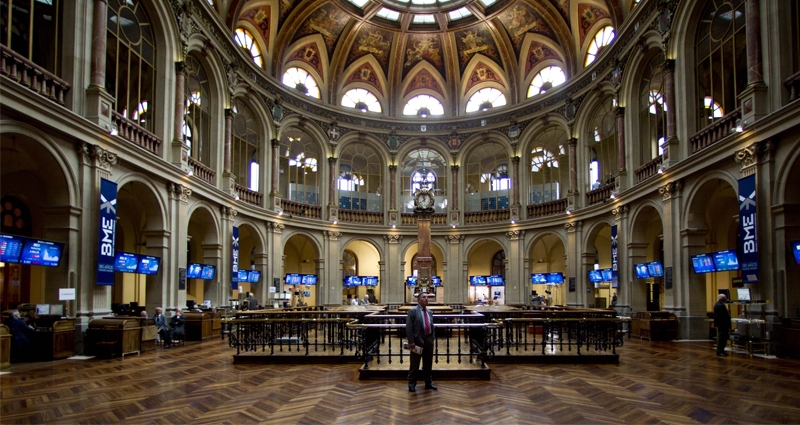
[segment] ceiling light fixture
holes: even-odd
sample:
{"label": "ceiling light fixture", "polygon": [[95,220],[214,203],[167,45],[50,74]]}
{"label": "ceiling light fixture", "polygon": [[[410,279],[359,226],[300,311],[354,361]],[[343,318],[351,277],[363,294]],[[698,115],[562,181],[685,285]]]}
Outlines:
{"label": "ceiling light fixture", "polygon": [[484,101],[484,102],[480,104],[479,109],[481,109],[483,111],[487,111],[491,108],[493,107],[492,103],[488,101]]}
{"label": "ceiling light fixture", "polygon": [[359,110],[364,113],[368,111],[368,107],[365,102],[360,101],[355,104],[355,108]]}
{"label": "ceiling light fixture", "polygon": [[430,110],[426,107],[422,107],[417,111],[417,115],[421,117],[422,118],[426,118],[429,114],[430,116]]}

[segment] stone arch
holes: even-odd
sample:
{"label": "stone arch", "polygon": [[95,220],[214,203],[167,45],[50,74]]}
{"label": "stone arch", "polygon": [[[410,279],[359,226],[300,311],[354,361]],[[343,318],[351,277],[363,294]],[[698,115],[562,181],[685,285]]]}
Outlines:
{"label": "stone arch", "polygon": [[[320,91],[320,100],[327,103],[330,99],[329,84],[331,79],[330,72],[330,60],[324,39],[321,34],[315,34],[303,38],[290,45],[285,51],[283,61],[277,71],[276,78],[281,82],[284,74],[289,68],[296,67],[301,68],[308,72],[316,81]],[[319,63],[315,63],[313,58],[317,56]]]}
{"label": "stone arch", "polygon": [[[398,116],[402,116],[402,111],[406,104],[411,98],[420,94],[427,94],[439,100],[443,106],[445,116],[451,115],[452,111],[448,112],[448,104],[450,103],[448,86],[443,78],[433,65],[426,61],[422,60],[415,64],[411,70],[407,73],[406,77],[401,84],[399,93],[403,93],[396,107],[397,111],[399,111]],[[441,90],[441,92],[435,90],[431,88],[417,88],[411,89],[410,85],[420,72],[427,72],[434,80],[438,85]]]}
{"label": "stone arch", "polygon": [[[506,105],[512,104],[514,98],[510,90],[509,81],[507,81],[505,73],[499,65],[491,59],[481,54],[475,54],[464,69],[462,76],[461,86],[459,88],[460,95],[458,106],[458,114],[463,115],[468,102],[473,94],[479,90],[486,88],[494,88],[502,92],[506,100]],[[488,81],[476,84],[470,88],[467,88],[469,83],[470,76],[480,63],[490,68],[494,73],[498,77],[499,81]]]}
{"label": "stone arch", "polygon": [[[381,104],[382,114],[388,115],[389,107],[389,100],[388,94],[391,90],[382,68],[376,58],[372,55],[365,55],[352,63],[344,70],[340,76],[341,81],[335,95],[338,104],[341,96],[348,91],[355,88],[361,88],[373,93]],[[364,65],[370,65],[377,78],[377,86],[365,81],[349,81],[351,75],[356,72]]]}

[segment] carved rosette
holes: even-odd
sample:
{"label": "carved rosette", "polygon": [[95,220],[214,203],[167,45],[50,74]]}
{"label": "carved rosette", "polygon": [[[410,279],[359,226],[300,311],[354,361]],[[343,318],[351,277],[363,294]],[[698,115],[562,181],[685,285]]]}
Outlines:
{"label": "carved rosette", "polygon": [[459,244],[463,243],[465,239],[465,235],[446,235],[445,238],[446,242],[450,244]]}
{"label": "carved rosette", "polygon": [[512,231],[506,232],[506,237],[507,235],[508,240],[519,240],[523,238],[524,238],[525,231],[523,230],[516,230]]}
{"label": "carved rosette", "polygon": [[111,167],[117,164],[118,160],[118,155],[107,150],[97,145],[87,143],[83,143],[79,148],[79,151],[83,156],[85,163],[92,165],[110,175]]}
{"label": "carved rosette", "polygon": [[612,209],[611,213],[615,216],[615,220],[618,221],[624,218],[626,218],[629,210],[629,207],[626,205],[620,205],[619,207]]}
{"label": "carved rosette", "polygon": [[324,238],[333,241],[338,241],[341,239],[342,233],[337,231],[323,231],[323,234]]}
{"label": "carved rosette", "polygon": [[679,181],[674,182],[670,182],[663,186],[659,187],[659,192],[662,196],[663,202],[680,196],[680,192],[682,188],[682,181]]}
{"label": "carved rosette", "polygon": [[384,235],[384,239],[387,243],[392,244],[399,244],[403,241],[403,236],[401,235],[397,235],[391,234],[393,235]]}

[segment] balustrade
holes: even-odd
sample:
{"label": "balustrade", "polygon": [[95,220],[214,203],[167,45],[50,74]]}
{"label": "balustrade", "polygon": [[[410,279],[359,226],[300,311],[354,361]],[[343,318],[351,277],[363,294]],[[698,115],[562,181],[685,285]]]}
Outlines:
{"label": "balustrade", "polygon": [[603,202],[610,198],[611,194],[615,188],[615,183],[613,182],[602,186],[594,190],[589,191],[586,195],[588,204],[591,205]]}
{"label": "balustrade", "polygon": [[143,148],[149,152],[157,156],[159,155],[159,149],[162,143],[161,139],[154,134],[143,128],[133,121],[128,119],[115,111],[112,111],[112,119],[117,128],[119,136]]}
{"label": "balustrade", "polygon": [[796,99],[800,97],[800,72],[797,72],[784,81],[784,85],[790,90],[790,101],[794,101]]}
{"label": "balustrade", "polygon": [[215,177],[215,171],[208,167],[191,157],[188,157],[188,165],[191,167],[193,176],[195,176],[201,180],[213,185],[214,175]]}
{"label": "balustrade", "polygon": [[356,210],[339,209],[339,222],[345,222],[361,224],[376,224],[380,225],[384,223],[384,212],[375,212]]}
{"label": "balustrade", "polygon": [[663,164],[663,157],[660,155],[648,162],[643,165],[636,170],[635,169],[636,183],[641,182],[653,176],[658,174],[658,167]]}
{"label": "balustrade", "polygon": [[[448,217],[447,213],[434,213],[431,217],[431,226],[441,226],[450,225],[447,221]],[[412,213],[401,213],[401,225],[417,226],[417,220],[416,216]]]}
{"label": "balustrade", "polygon": [[698,132],[689,139],[693,154],[715,143],[734,132],[738,121],[741,117],[741,110],[737,109],[716,120],[711,124]]}
{"label": "balustrade", "polygon": [[288,214],[295,216],[316,219],[322,219],[322,208],[317,205],[306,204],[294,201],[283,199],[281,199],[281,208],[284,214]]}
{"label": "balustrade", "polygon": [[493,223],[502,222],[506,222],[510,220],[510,209],[499,209],[497,210],[489,210],[469,212],[464,212],[464,223],[468,225],[473,224]]}
{"label": "balustrade", "polygon": [[71,87],[68,83],[4,45],[0,45],[0,74],[5,75],[13,81],[61,105],[64,105],[64,97]]}
{"label": "balustrade", "polygon": [[235,185],[235,190],[241,201],[257,206],[262,206],[263,194],[259,192],[250,190],[246,187],[236,184]]}
{"label": "balustrade", "polygon": [[527,217],[532,218],[565,213],[568,205],[568,199],[566,198],[555,200],[537,204],[527,205]]}

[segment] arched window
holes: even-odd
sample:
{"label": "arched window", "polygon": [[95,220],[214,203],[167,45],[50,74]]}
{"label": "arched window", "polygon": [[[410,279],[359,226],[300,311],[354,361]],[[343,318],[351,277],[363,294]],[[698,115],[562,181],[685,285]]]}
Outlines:
{"label": "arched window", "polygon": [[108,2],[107,11],[107,30],[106,91],[116,99],[114,110],[151,132],[154,130],[154,107],[153,100],[157,75],[155,65],[156,52],[154,38],[150,22],[144,7],[139,0],[130,0],[120,4],[116,2]]}
{"label": "arched window", "polygon": [[589,184],[592,190],[610,182],[617,169],[617,151],[616,118],[611,97],[602,102],[593,115],[590,124],[585,140],[587,140],[589,152]]}
{"label": "arched window", "polygon": [[508,152],[501,143],[488,141],[480,144],[470,153],[466,165],[466,211],[473,211],[507,209],[509,205],[509,197],[511,193],[511,183]]}
{"label": "arched window", "polygon": [[697,102],[697,131],[713,123],[719,109],[721,116],[736,109],[738,105],[737,97],[747,85],[747,68],[745,0],[732,0],[730,1],[711,1],[706,4],[697,28],[695,50],[696,62]]}
{"label": "arched window", "polygon": [[[60,70],[60,57],[62,17],[62,4],[65,0],[51,0],[47,1],[35,0],[3,0],[0,4],[0,44],[7,46],[17,53],[54,74],[59,76]],[[10,26],[7,22],[10,17]]]}
{"label": "arched window", "polygon": [[254,191],[259,191],[259,175],[260,145],[254,116],[249,107],[241,99],[235,99],[233,109],[231,160],[232,172],[236,178],[236,184]]}
{"label": "arched window", "polygon": [[498,107],[506,105],[506,99],[502,92],[495,88],[485,88],[477,91],[471,96],[466,106],[466,112],[485,111],[494,107]]}
{"label": "arched window", "polygon": [[183,134],[185,142],[190,147],[190,156],[201,163],[207,165],[211,165],[211,116],[210,86],[206,75],[200,62],[193,54],[186,57],[185,65],[186,81],[184,94],[185,107]]}
{"label": "arched window", "polygon": [[345,250],[343,254],[342,263],[343,279],[349,276],[357,276],[358,261],[357,257],[355,253],[349,250]]}
{"label": "arched window", "polygon": [[320,177],[318,169],[320,155],[318,146],[309,135],[296,128],[290,128],[282,137],[280,151],[280,185],[284,198],[297,202],[314,205],[319,205],[319,191]]}
{"label": "arched window", "polygon": [[247,51],[249,55],[252,59],[259,67],[263,68],[263,60],[261,51],[254,38],[250,32],[243,28],[236,28],[234,35],[234,39],[236,44]]}
{"label": "arched window", "polygon": [[561,199],[564,194],[563,188],[569,186],[569,160],[568,137],[566,131],[557,126],[550,126],[536,137],[535,147],[531,150],[530,157],[529,204],[536,204]]}
{"label": "arched window", "polygon": [[316,81],[308,72],[301,68],[294,67],[287,70],[284,74],[282,80],[283,84],[296,89],[302,93],[318,99],[320,98],[320,91]]}
{"label": "arched window", "polygon": [[415,115],[423,118],[429,116],[437,116],[444,115],[444,111],[443,106],[438,99],[432,96],[424,94],[420,94],[410,99],[405,106],[403,112],[404,115]]}
{"label": "arched window", "polygon": [[608,45],[615,39],[615,30],[610,26],[605,26],[598,31],[590,43],[585,60],[585,67],[590,65],[596,59],[603,47]]}
{"label": "arched window", "polygon": [[380,103],[374,94],[365,89],[358,88],[352,89],[345,93],[340,104],[343,106],[357,109],[363,112],[367,112],[367,111],[380,113],[382,111]]}
{"label": "arched window", "polygon": [[791,2],[791,13],[792,31],[794,43],[793,47],[794,63],[794,72],[800,71],[800,2],[796,1]]}
{"label": "arched window", "polygon": [[531,97],[538,94],[544,93],[554,87],[562,84],[566,81],[566,77],[562,69],[556,66],[549,66],[539,71],[532,80],[528,90],[527,97]]}
{"label": "arched window", "polygon": [[423,182],[427,182],[429,188],[433,191],[435,199],[434,206],[437,212],[445,212],[448,204],[447,193],[447,162],[441,154],[434,150],[426,148],[420,148],[408,153],[402,163],[402,199],[404,212],[413,212],[414,204],[413,195],[421,187]]}
{"label": "arched window", "polygon": [[664,54],[658,54],[647,63],[640,82],[639,95],[639,165],[645,164],[664,153],[662,146],[666,139],[666,114],[667,110],[664,99],[664,81],[662,67],[664,60]]}
{"label": "arched window", "polygon": [[355,142],[343,147],[338,163],[339,167],[339,175],[337,183],[337,188],[339,192],[339,208],[344,209],[378,212],[383,210],[382,199],[382,169],[379,154],[371,147],[362,143]]}

